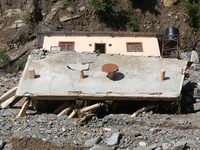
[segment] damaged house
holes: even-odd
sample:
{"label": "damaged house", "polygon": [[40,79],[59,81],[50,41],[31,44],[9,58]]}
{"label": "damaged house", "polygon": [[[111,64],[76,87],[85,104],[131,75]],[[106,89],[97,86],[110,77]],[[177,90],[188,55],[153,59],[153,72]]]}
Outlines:
{"label": "damaged house", "polygon": [[[156,35],[149,34],[150,37],[140,37],[139,32],[133,37],[123,34],[123,37],[117,37],[120,35],[116,33],[112,34],[99,33],[101,36],[95,38],[93,33],[84,33],[74,32],[76,33],[54,32],[50,33],[40,32],[38,39],[38,46],[46,49],[50,51],[44,51],[43,49],[33,50],[31,55],[29,56],[16,93],[14,103],[13,100],[6,103],[7,106],[11,106],[23,97],[28,97],[17,117],[23,117],[30,103],[34,107],[37,102],[41,100],[61,100],[66,101],[57,110],[58,115],[67,114],[71,110],[72,112],[69,117],[73,117],[77,111],[72,103],[77,101],[86,102],[89,106],[92,101],[100,102],[88,107],[83,108],[78,112],[83,112],[98,107],[103,106],[105,101],[167,101],[171,102],[179,100],[181,93],[184,77],[184,73],[187,63],[182,60],[161,58],[159,57],[143,57],[148,55],[160,56],[159,44]],[[41,51],[44,53],[45,57],[42,59],[38,59],[37,55],[40,55]],[[93,53],[93,50],[99,46],[100,53]],[[52,46],[60,47],[59,51],[52,50]],[[105,47],[104,52],[100,47]],[[117,42],[113,42],[115,38]],[[87,50],[87,53],[82,52]],[[134,32],[130,34],[133,36]],[[139,57],[138,55],[145,55]]]}

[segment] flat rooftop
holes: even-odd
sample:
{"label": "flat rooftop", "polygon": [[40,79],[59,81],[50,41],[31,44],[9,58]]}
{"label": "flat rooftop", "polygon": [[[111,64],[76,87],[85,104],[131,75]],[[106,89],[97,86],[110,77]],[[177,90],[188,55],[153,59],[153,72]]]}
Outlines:
{"label": "flat rooftop", "polygon": [[[181,92],[184,76],[181,71],[185,66],[185,61],[174,59],[169,59],[150,57],[143,57],[129,56],[114,54],[102,54],[98,55],[91,53],[63,52],[57,53],[47,53],[46,58],[37,60],[34,55],[29,56],[15,96],[21,97],[26,96],[38,99],[60,99],[73,100],[77,99],[92,100],[112,99],[113,100],[167,100],[165,101],[175,100],[179,97]],[[113,74],[113,79],[106,78],[108,73],[102,72],[102,66],[108,63],[116,64],[120,70]],[[29,79],[29,68],[35,68],[35,79]],[[165,81],[160,81],[159,79],[160,69],[165,69]],[[83,68],[85,77],[83,79],[79,79],[79,68]],[[91,62],[94,62],[83,65],[80,63]]]}

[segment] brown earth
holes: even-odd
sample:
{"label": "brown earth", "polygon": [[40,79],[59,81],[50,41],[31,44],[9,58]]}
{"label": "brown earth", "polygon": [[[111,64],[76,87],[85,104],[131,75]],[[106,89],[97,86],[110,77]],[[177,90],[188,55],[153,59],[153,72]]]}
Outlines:
{"label": "brown earth", "polygon": [[30,139],[21,139],[13,138],[11,141],[12,146],[11,150],[19,150],[17,149],[24,150],[28,150],[26,149],[33,150],[86,150],[86,148],[78,148],[80,147],[75,148],[70,146],[69,144],[62,147],[59,147],[50,142],[44,142],[44,141],[32,138]]}
{"label": "brown earth", "polygon": [[[127,8],[127,4],[128,0],[119,0],[122,9],[118,20],[112,20],[108,22],[104,22],[98,15],[97,12],[92,9],[88,6],[87,0],[75,0],[73,4],[67,5],[64,0],[32,0],[28,1],[24,0],[23,1],[9,0],[2,0],[0,3],[0,48],[5,51],[12,53],[16,51],[26,43],[36,38],[36,31],[50,31],[54,30],[77,31],[128,31],[127,25],[128,19],[125,11]],[[170,7],[165,7],[163,4],[163,0],[159,0],[151,1],[145,0],[143,1],[133,1],[133,8],[135,9],[135,13],[138,18],[138,24],[140,32],[164,32],[169,27],[173,26],[179,28],[180,34],[180,38],[182,49],[192,50],[195,44],[195,42],[199,40],[200,34],[199,32],[196,33],[192,32],[186,21],[186,16],[183,8],[179,3]],[[34,11],[37,11],[37,21],[32,23],[27,23],[29,13],[34,13]],[[60,21],[63,16],[70,18],[65,21]]]}

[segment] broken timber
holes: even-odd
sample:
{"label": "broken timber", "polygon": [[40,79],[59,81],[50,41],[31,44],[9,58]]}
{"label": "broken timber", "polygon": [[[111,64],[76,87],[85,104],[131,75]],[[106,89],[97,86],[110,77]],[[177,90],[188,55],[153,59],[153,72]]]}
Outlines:
{"label": "broken timber", "polygon": [[10,98],[5,101],[1,104],[1,108],[4,108],[2,109],[12,107],[14,105],[20,100],[23,98],[19,97],[14,96]]}
{"label": "broken timber", "polygon": [[30,104],[30,101],[32,100],[29,99],[25,101],[17,117],[21,117],[25,116],[26,112],[26,111],[28,108]]}
{"label": "broken timber", "polygon": [[19,87],[16,87],[12,88],[12,89],[8,91],[0,97],[0,102],[2,102],[8,99],[12,96],[15,95],[16,91],[18,88]]}
{"label": "broken timber", "polygon": [[129,117],[135,117],[139,115],[139,114],[143,112],[148,111],[158,106],[156,105],[148,105],[150,106],[146,106],[138,110]]}
{"label": "broken timber", "polygon": [[86,112],[92,110],[96,109],[102,106],[104,106],[104,103],[98,103],[93,105],[92,105],[84,108],[80,110],[80,113]]}
{"label": "broken timber", "polygon": [[68,106],[70,107],[66,108],[60,112],[57,116],[61,116],[66,115],[69,113],[70,110],[71,112],[72,106]]}

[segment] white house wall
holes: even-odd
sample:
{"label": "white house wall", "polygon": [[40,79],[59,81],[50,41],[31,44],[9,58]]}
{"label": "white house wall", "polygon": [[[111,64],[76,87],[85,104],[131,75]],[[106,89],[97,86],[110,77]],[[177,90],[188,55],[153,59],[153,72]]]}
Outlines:
{"label": "white house wall", "polygon": [[[92,52],[95,50],[95,43],[105,43],[106,45],[106,53],[118,53],[127,55],[144,56],[160,56],[160,52],[157,38],[155,37],[111,37],[93,36],[89,37],[85,36],[44,36],[44,39],[43,48],[50,50],[50,47],[53,46],[58,46],[60,41],[73,42],[75,42],[74,51],[79,52],[87,51]],[[127,47],[126,43],[129,42],[142,42],[143,50],[143,52],[127,52]],[[109,44],[112,44],[112,46],[109,46]],[[88,46],[91,44],[93,46]]]}

